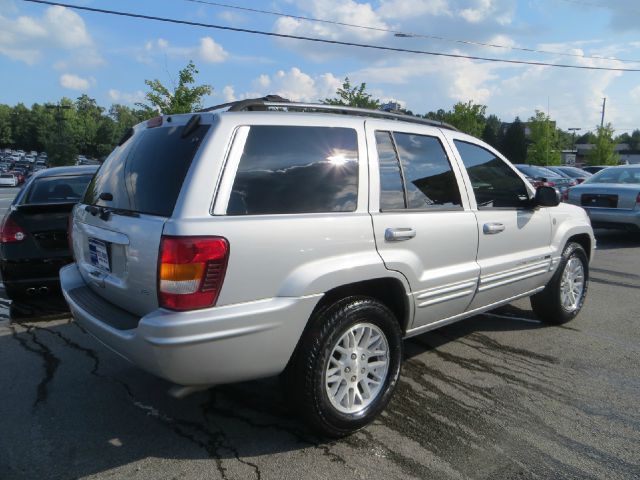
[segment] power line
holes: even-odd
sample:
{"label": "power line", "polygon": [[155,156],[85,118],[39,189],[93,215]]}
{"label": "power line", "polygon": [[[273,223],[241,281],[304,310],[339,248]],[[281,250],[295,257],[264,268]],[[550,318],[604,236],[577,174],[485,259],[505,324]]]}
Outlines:
{"label": "power line", "polygon": [[250,29],[183,20],[112,10],[70,4],[45,0],[22,0],[26,2],[65,7],[72,9],[112,15],[170,23],[208,28],[282,38],[337,45],[348,46],[378,50],[454,58],[485,61],[489,62],[538,66],[546,66],[560,68],[569,68],[586,70],[633,72],[640,72],[640,69],[589,66],[551,63],[535,61],[505,59],[449,53],[410,49],[342,41],[295,35],[286,34]]}
{"label": "power line", "polygon": [[640,63],[640,60],[624,59],[595,55],[589,55],[530,48],[491,43],[446,37],[430,34],[426,34],[396,30],[386,28],[355,24],[312,17],[284,13],[217,2],[205,0],[182,0],[188,2],[226,8],[255,13],[280,17],[287,17],[299,20],[340,26],[379,32],[391,33],[398,37],[411,38],[425,38],[467,45],[514,50],[532,53],[604,60],[618,61],[626,63]]}

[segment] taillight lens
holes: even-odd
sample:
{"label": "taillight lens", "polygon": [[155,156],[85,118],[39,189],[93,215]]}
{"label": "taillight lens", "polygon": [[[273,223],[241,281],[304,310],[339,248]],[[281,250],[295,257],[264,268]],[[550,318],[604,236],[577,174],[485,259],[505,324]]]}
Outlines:
{"label": "taillight lens", "polygon": [[215,305],[224,279],[229,253],[229,244],[227,240],[221,237],[183,237],[163,236],[160,245],[158,280],[159,306],[174,310],[189,310],[210,307]]}
{"label": "taillight lens", "polygon": [[563,202],[567,202],[569,198],[569,196],[570,188],[568,188],[562,193],[562,197],[561,198]]}
{"label": "taillight lens", "polygon": [[25,239],[26,235],[25,231],[10,218],[8,213],[4,218],[1,226],[0,227],[0,243],[15,243],[23,241]]}
{"label": "taillight lens", "polygon": [[636,204],[640,205],[640,194],[639,192],[636,198]]}

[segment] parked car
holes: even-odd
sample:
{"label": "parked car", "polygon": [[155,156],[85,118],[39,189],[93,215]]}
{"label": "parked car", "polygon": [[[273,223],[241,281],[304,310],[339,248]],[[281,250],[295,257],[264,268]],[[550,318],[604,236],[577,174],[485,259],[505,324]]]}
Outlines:
{"label": "parked car", "polygon": [[17,185],[20,185],[24,183],[26,179],[26,175],[24,169],[15,168],[14,169],[7,172],[7,174],[9,174],[15,176],[17,180]]}
{"label": "parked car", "polygon": [[543,186],[535,190],[499,152],[481,141],[438,122],[379,111],[263,100],[241,101],[198,113],[156,117],[131,129],[101,167],[73,212],[71,231],[75,263],[60,270],[63,293],[75,319],[102,342],[145,370],[181,385],[215,385],[281,374],[288,396],[304,418],[323,435],[343,436],[370,423],[386,406],[399,379],[404,337],[411,337],[530,295],[535,313],[545,322],[566,323],[579,313],[586,295],[589,264],[595,242],[585,211],[559,202],[557,190]]}
{"label": "parked car", "polygon": [[535,165],[515,164],[514,166],[526,176],[532,179],[533,187],[546,186],[557,188],[561,194],[564,194],[567,189],[577,184],[577,181],[563,174],[557,173],[545,167]]}
{"label": "parked car", "polygon": [[547,168],[557,173],[561,173],[570,178],[575,179],[578,184],[583,183],[584,181],[592,176],[592,174],[582,169],[576,167],[568,166],[547,166]]}
{"label": "parked car", "polygon": [[604,169],[610,167],[606,165],[601,165],[599,166],[588,166],[582,167],[582,169],[589,173],[594,174]]}
{"label": "parked car", "polygon": [[0,186],[6,186],[15,187],[19,185],[18,177],[16,174],[10,173],[3,173],[1,174],[0,175]]}
{"label": "parked car", "polygon": [[568,201],[573,204],[582,206],[587,212],[594,228],[624,229],[638,232],[640,228],[640,165],[626,165],[606,168],[595,174],[585,182],[569,191]]}
{"label": "parked car", "polygon": [[59,269],[72,261],[67,236],[68,220],[72,207],[82,196],[96,169],[95,167],[60,167],[45,170],[34,175],[15,198],[0,227],[0,271],[7,295],[13,300],[31,295],[38,295],[59,289]]}

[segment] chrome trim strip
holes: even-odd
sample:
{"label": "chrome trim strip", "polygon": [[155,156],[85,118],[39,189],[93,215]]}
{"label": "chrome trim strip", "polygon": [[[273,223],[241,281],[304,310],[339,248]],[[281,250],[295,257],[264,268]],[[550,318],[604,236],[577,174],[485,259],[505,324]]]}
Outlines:
{"label": "chrome trim strip", "polygon": [[538,269],[524,275],[520,275],[516,277],[512,277],[505,279],[501,281],[490,283],[479,287],[478,291],[481,292],[512,283],[543,274],[547,273],[549,270],[547,264],[543,267]]}
{"label": "chrome trim strip", "polygon": [[493,309],[512,302],[520,298],[527,297],[539,292],[545,288],[542,286],[537,288],[501,301],[460,314],[419,327],[407,330],[405,334],[404,338],[408,338],[414,336],[439,328],[446,325]]}
{"label": "chrome trim strip", "polygon": [[464,289],[474,287],[477,283],[476,279],[463,280],[465,281],[444,285],[444,286],[432,288],[416,294],[416,298],[420,300],[431,297],[446,293],[453,292],[460,289]]}
{"label": "chrome trim strip", "polygon": [[[475,291],[475,289],[469,289],[443,296],[437,297],[427,301],[417,304],[418,308],[421,308],[451,300],[463,297],[472,295]],[[473,285],[475,286],[475,282]]]}

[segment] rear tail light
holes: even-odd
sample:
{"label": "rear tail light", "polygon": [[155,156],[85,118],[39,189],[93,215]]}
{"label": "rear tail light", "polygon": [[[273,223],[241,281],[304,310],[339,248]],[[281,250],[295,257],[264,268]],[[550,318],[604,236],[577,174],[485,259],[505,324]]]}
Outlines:
{"label": "rear tail light", "polygon": [[543,182],[542,181],[542,185],[550,187],[554,187],[556,186],[555,182],[547,181]]}
{"label": "rear tail light", "polygon": [[639,205],[640,205],[640,194],[639,192],[636,198],[636,204]]}
{"label": "rear tail light", "polygon": [[569,196],[570,188],[567,188],[562,194],[561,200],[564,202],[567,202],[569,198]]}
{"label": "rear tail light", "polygon": [[183,237],[163,236],[160,245],[158,280],[159,306],[174,310],[189,310],[210,307],[215,305],[224,280],[229,253],[229,245],[227,240],[221,237]]}
{"label": "rear tail light", "polygon": [[0,243],[15,243],[23,241],[25,239],[26,235],[25,231],[10,218],[8,213],[4,218],[0,227]]}

